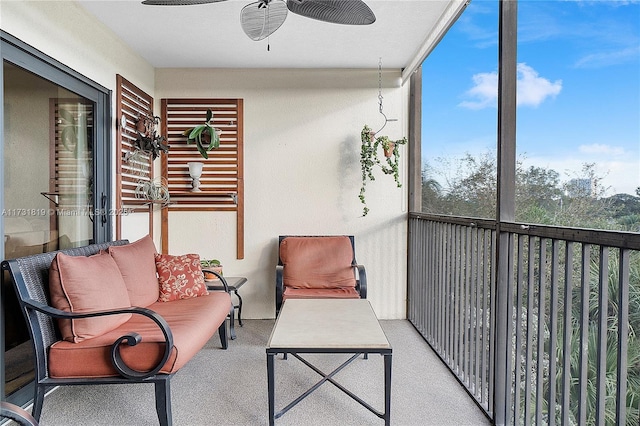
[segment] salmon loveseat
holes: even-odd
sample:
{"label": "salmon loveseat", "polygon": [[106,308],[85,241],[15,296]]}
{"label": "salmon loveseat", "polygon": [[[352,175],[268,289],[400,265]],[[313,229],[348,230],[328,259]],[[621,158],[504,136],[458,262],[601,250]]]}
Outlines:
{"label": "salmon loveseat", "polygon": [[[229,291],[207,291],[197,255],[173,256],[157,254],[152,239],[148,236],[131,244],[124,240],[28,256],[2,262],[3,279],[10,275],[30,330],[36,360],[33,417],[39,420],[47,388],[62,385],[131,383],[151,383],[155,385],[156,409],[161,425],[172,425],[170,387],[170,379],[181,368],[219,331],[222,348],[227,349],[226,319],[232,307]],[[225,278],[219,277],[226,289]]]}

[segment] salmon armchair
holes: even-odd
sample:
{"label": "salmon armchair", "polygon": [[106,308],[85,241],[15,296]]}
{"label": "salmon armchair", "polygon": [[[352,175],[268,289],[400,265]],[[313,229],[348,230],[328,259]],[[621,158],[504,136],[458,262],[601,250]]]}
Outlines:
{"label": "salmon armchair", "polygon": [[278,249],[278,263],[276,267],[276,317],[284,301],[291,298],[367,298],[367,287],[365,267],[356,262],[354,236],[286,236],[279,236]]}

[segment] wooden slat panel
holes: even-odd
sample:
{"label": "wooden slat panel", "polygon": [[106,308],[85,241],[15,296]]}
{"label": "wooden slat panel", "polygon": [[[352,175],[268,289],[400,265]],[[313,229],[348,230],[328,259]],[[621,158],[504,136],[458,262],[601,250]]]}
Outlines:
{"label": "wooden slat panel", "polygon": [[[116,124],[118,130],[116,151],[118,156],[116,163],[116,211],[149,212],[149,234],[153,236],[153,206],[136,196],[136,189],[140,183],[149,183],[153,178],[153,162],[149,155],[134,161],[129,159],[129,155],[135,151],[135,143],[137,136],[135,125],[139,117],[153,116],[153,98],[120,75],[117,75],[117,101]],[[116,215],[116,238],[121,238],[121,215]],[[126,125],[122,126],[121,119],[124,115],[126,119]]]}
{"label": "wooden slat panel", "polygon": [[[168,154],[162,160],[162,176],[166,179],[171,199],[171,205],[163,213],[163,240],[162,251],[167,252],[168,245],[164,237],[167,233],[168,215],[169,211],[236,211],[238,224],[237,247],[237,257],[241,260],[244,256],[244,210],[243,159],[243,99],[162,99],[162,132],[167,138],[170,149]],[[187,130],[205,122],[207,108],[213,111],[213,126],[222,130],[219,148],[209,151],[209,159],[204,159],[193,144],[187,144],[187,138],[183,133]],[[192,180],[189,175],[187,162],[195,161],[204,163],[203,173],[200,182],[201,192],[195,193],[191,192]]]}

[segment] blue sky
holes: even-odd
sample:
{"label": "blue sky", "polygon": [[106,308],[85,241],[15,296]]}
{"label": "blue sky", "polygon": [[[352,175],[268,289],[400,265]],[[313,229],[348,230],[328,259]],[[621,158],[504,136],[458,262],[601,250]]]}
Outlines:
{"label": "blue sky", "polygon": [[[583,163],[596,163],[596,171],[609,189],[608,194],[625,193],[635,194],[635,189],[640,186],[640,0],[604,1],[580,0],[554,1],[520,0],[518,7],[518,74],[517,153],[527,166],[532,165],[556,170],[564,181],[579,176]],[[489,151],[495,152],[497,117],[497,62],[498,0],[473,0],[459,20],[423,64],[423,160],[433,164],[436,157],[461,158],[466,152],[475,155]]]}

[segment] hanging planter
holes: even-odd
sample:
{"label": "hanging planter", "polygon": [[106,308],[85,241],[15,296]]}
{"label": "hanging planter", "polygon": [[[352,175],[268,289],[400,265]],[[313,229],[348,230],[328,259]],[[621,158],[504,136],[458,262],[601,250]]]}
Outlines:
{"label": "hanging planter", "polygon": [[137,149],[150,155],[152,160],[154,160],[163,152],[167,153],[169,149],[165,137],[159,134],[157,129],[160,122],[160,117],[156,116],[146,116],[142,117],[139,117],[135,124],[137,136],[135,143]]}
{"label": "hanging planter", "polygon": [[390,141],[385,144],[383,144],[383,150],[385,158],[391,158],[393,154],[393,152],[395,148],[395,143]]}
{"label": "hanging planter", "polygon": [[204,124],[188,129],[183,133],[187,138],[187,143],[195,143],[196,147],[203,158],[208,159],[208,151],[219,147],[222,130],[213,127],[213,114],[210,108],[208,109],[206,115],[206,119]]}
{"label": "hanging planter", "polygon": [[[368,215],[369,209],[367,206],[365,195],[367,182],[376,180],[373,171],[374,167],[379,166],[384,173],[393,175],[397,187],[402,187],[399,177],[399,161],[400,155],[398,147],[407,143],[407,139],[403,138],[395,141],[390,140],[388,136],[382,136],[376,137],[373,131],[366,124],[361,132],[361,155],[360,159],[362,184],[359,196],[360,201],[364,205],[363,210],[363,216]],[[385,158],[382,162],[378,156],[379,147],[382,146]]]}

